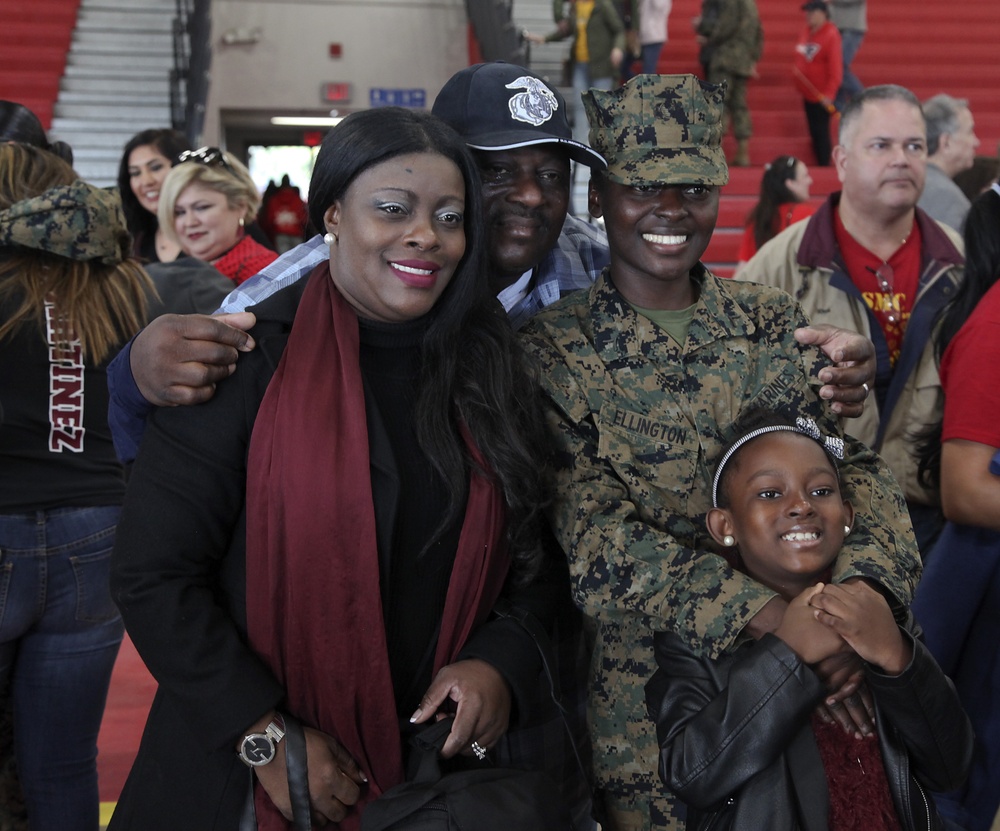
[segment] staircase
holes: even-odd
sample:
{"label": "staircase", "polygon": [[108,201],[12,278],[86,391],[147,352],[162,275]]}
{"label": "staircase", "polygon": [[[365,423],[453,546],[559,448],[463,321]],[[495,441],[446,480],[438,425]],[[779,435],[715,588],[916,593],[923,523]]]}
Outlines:
{"label": "staircase", "polygon": [[[868,6],[869,30],[852,67],[864,84],[898,83],[911,89],[922,101],[941,91],[970,101],[983,154],[995,154],[1000,144],[1000,106],[996,105],[1000,79],[1000,63],[996,56],[1000,30],[1000,7],[995,0],[966,0],[961,4],[943,4],[913,0],[873,0]],[[758,65],[758,78],[749,84],[749,101],[755,132],[750,144],[752,168],[730,170],[730,183],[723,189],[718,227],[704,259],[718,274],[731,275],[746,215],[755,203],[763,165],[778,155],[789,153],[808,162],[814,182],[811,193],[817,200],[840,187],[833,168],[816,168],[801,102],[790,75],[794,47],[804,23],[800,0],[757,0],[765,34],[764,54]],[[674,0],[668,27],[669,39],[661,54],[659,68],[662,73],[701,73],[690,20],[700,14],[701,0]],[[515,0],[514,23],[533,32],[544,33],[552,30],[551,0]],[[559,81],[561,61],[568,49],[568,42],[531,47],[531,66],[536,72],[554,81]],[[735,150],[731,136],[723,142],[729,158]],[[575,192],[573,206],[583,206]],[[573,91],[561,89],[568,97]]]}
{"label": "staircase", "polygon": [[66,61],[66,71],[61,83],[52,121],[52,135],[70,144],[74,151],[75,167],[81,177],[99,186],[114,184],[123,146],[135,133],[147,128],[170,126],[169,74],[173,64],[172,25],[176,13],[173,0],[81,0],[77,25]]}
{"label": "staircase", "polygon": [[0,52],[0,99],[17,102],[28,108],[39,118],[47,130],[51,124],[54,104],[66,61],[66,55],[76,21],[79,0],[33,0],[29,3],[19,0],[0,0],[0,29],[4,42]]}

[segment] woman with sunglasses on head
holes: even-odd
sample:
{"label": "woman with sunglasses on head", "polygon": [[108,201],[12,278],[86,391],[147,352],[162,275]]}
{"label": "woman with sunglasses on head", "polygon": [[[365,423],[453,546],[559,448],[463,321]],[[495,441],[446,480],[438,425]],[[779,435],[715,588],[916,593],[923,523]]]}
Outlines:
{"label": "woman with sunglasses on head", "polygon": [[246,167],[232,156],[217,148],[203,147],[198,150],[181,153],[177,165],[170,170],[161,187],[158,208],[159,223],[167,237],[179,245],[184,254],[208,262],[237,285],[248,279],[277,258],[277,253],[260,244],[247,233],[247,226],[253,222],[261,203],[261,197]]}
{"label": "woman with sunglasses on head", "polygon": [[108,686],[124,628],[109,591],[111,549],[125,488],[122,469],[114,454],[107,421],[108,393],[105,364],[142,325],[148,279],[137,262],[128,258],[130,242],[117,196],[82,182],[67,163],[50,152],[22,143],[0,143],[0,375],[4,416],[0,435],[0,687],[12,689],[16,760],[31,831],[98,831],[97,738]]}
{"label": "woman with sunglasses on head", "polygon": [[129,230],[133,237],[135,255],[146,263],[173,262],[181,253],[180,246],[167,235],[158,223],[157,211],[163,182],[180,154],[191,149],[190,143],[185,135],[172,129],[147,129],[133,136],[125,146],[118,170],[117,182]]}
{"label": "woman with sunglasses on head", "polygon": [[310,219],[324,230],[331,257],[303,279],[256,305],[255,346],[203,406],[161,409],[153,416],[133,468],[113,568],[113,590],[131,637],[160,684],[136,762],[109,828],[173,829],[183,816],[205,829],[232,829],[252,806],[257,829],[285,829],[291,816],[286,762],[296,757],[284,732],[303,724],[312,822],[357,830],[364,804],[404,778],[405,732],[450,711],[456,718],[442,755],[478,762],[512,723],[528,716],[541,665],[534,645],[516,624],[489,617],[500,593],[544,618],[552,600],[538,550],[540,426],[534,385],[525,373],[506,317],[489,290],[479,169],[459,136],[430,114],[390,107],[353,113],[327,134],[310,185]]}
{"label": "woman with sunglasses on head", "polygon": [[785,155],[778,157],[766,166],[761,180],[759,201],[749,214],[739,250],[736,274],[754,255],[761,246],[790,225],[812,215],[817,207],[808,203],[812,181],[807,165],[793,156]]}

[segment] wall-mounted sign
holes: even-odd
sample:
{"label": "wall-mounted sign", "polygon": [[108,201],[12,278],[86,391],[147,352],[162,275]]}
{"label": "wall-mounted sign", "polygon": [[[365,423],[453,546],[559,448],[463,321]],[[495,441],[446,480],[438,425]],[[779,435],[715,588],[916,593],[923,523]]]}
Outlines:
{"label": "wall-mounted sign", "polygon": [[370,107],[391,106],[396,106],[418,108],[426,108],[426,89],[404,89],[372,88],[369,93]]}
{"label": "wall-mounted sign", "polygon": [[348,82],[332,82],[322,84],[321,89],[321,97],[323,101],[333,103],[349,103],[351,100],[351,84]]}

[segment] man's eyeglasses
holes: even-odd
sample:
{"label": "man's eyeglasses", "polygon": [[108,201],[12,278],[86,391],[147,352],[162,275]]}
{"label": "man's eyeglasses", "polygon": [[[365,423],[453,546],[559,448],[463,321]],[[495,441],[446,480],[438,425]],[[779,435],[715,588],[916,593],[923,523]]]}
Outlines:
{"label": "man's eyeglasses", "polygon": [[223,151],[217,147],[210,147],[206,146],[195,150],[184,151],[178,155],[178,163],[191,162],[202,164],[209,167],[216,167],[220,166],[233,173],[232,168],[226,160]]}
{"label": "man's eyeglasses", "polygon": [[877,279],[880,289],[889,296],[889,307],[886,317],[887,323],[896,324],[900,322],[899,302],[894,290],[894,272],[892,267],[886,262],[877,268],[879,269],[873,269],[869,266],[865,266]]}

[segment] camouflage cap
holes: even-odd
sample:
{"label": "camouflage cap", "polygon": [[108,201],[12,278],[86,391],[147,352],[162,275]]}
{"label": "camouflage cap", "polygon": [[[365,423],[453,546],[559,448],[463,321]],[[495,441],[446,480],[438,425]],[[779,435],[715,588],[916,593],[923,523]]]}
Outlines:
{"label": "camouflage cap", "polygon": [[129,256],[131,241],[125,222],[121,201],[117,193],[78,180],[70,185],[53,187],[39,195],[15,203],[9,209],[0,211],[0,246],[18,246],[46,252],[77,261],[99,260],[106,265],[117,265]]}
{"label": "camouflage cap", "polygon": [[603,155],[608,164],[606,174],[610,180],[627,185],[672,184],[725,185],[728,181],[728,167],[721,147],[723,106],[725,86],[706,83],[691,75],[637,75],[615,91],[592,89],[582,95],[590,125],[590,144]]}

